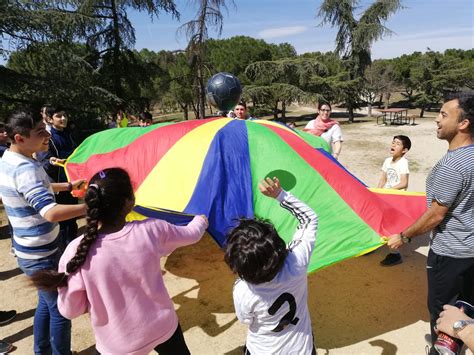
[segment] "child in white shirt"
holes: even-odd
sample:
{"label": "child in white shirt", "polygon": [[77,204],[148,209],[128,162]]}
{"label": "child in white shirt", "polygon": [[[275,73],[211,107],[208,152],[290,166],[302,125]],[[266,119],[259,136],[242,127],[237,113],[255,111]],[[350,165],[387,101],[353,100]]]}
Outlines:
{"label": "child in white shirt", "polygon": [[[382,168],[382,174],[378,184],[379,188],[406,190],[408,186],[409,174],[408,160],[403,156],[408,152],[411,147],[411,142],[408,136],[402,135],[398,135],[393,137],[390,149],[391,157],[388,157],[384,162]],[[383,266],[393,266],[402,263],[402,257],[399,251],[395,250],[391,250],[389,254],[379,263]]]}
{"label": "child in white shirt", "polygon": [[280,237],[272,224],[250,219],[243,219],[238,226],[230,232],[227,241],[225,260],[229,266],[239,277],[235,284],[233,293],[236,315],[241,322],[249,326],[246,344],[245,354],[316,354],[309,312],[307,304],[307,269],[316,239],[317,217],[313,210],[289,193],[282,190],[278,178],[268,178],[259,184],[260,191],[266,196],[277,199],[282,207],[288,210],[297,218],[299,223],[296,232],[288,246]]}

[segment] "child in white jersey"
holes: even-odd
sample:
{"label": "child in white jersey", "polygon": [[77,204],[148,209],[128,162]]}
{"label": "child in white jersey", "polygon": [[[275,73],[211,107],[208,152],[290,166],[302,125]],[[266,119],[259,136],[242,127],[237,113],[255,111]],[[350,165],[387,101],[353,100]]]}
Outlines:
{"label": "child in white jersey", "polygon": [[[408,160],[403,156],[411,149],[411,142],[408,136],[402,135],[398,135],[393,137],[390,149],[391,157],[386,158],[382,167],[382,174],[378,184],[378,188],[396,189],[401,190],[406,190],[408,186],[409,174]],[[383,266],[393,266],[402,263],[402,257],[399,251],[395,250],[391,250],[389,254],[379,263]]]}
{"label": "child in white jersey", "polygon": [[241,322],[249,326],[245,350],[245,354],[294,354],[303,355],[316,354],[307,301],[307,269],[316,239],[317,217],[313,210],[289,193],[282,190],[278,178],[268,178],[259,184],[260,191],[266,196],[277,199],[282,207],[290,211],[297,219],[299,223],[295,234],[288,247],[280,237],[272,224],[250,219],[243,219],[238,226],[231,231],[228,237],[225,256],[226,263],[239,277],[235,284],[233,293],[236,315]]}
{"label": "child in white jersey", "polygon": [[73,240],[67,247],[59,263],[59,271],[37,272],[32,279],[38,287],[48,289],[59,289],[58,309],[68,319],[75,318],[85,313],[89,313],[96,340],[96,353],[111,354],[149,354],[153,349],[163,355],[186,355],[190,353],[186,345],[173,304],[164,284],[159,258],[169,254],[177,248],[195,243],[200,240],[208,225],[207,218],[203,216],[197,216],[186,226],[175,226],[161,220],[151,218],[141,221],[126,222],[126,216],[133,208],[135,201],[131,180],[127,172],[119,168],[110,168],[102,171],[93,176],[84,197],[87,207],[85,235]]}

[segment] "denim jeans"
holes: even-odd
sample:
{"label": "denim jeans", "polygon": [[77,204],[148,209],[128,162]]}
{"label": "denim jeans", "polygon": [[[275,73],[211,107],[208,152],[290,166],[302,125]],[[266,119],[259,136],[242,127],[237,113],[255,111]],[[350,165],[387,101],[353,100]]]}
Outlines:
{"label": "denim jeans", "polygon": [[[35,312],[33,328],[34,338],[34,354],[46,354],[71,354],[71,321],[63,317],[59,312],[57,306],[57,301],[58,295],[57,291],[50,291],[38,290],[38,304]],[[59,255],[57,253],[51,256],[37,260],[32,260],[17,258],[20,269],[28,276],[32,276],[35,272],[46,269],[57,270]]]}

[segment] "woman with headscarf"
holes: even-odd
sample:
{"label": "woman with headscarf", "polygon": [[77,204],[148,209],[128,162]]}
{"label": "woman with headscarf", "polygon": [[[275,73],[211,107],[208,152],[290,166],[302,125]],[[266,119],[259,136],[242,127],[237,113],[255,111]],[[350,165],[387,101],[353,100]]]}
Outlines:
{"label": "woman with headscarf", "polygon": [[338,122],[334,120],[330,119],[331,109],[331,105],[326,102],[320,102],[318,105],[318,116],[313,120],[309,121],[304,130],[305,131],[314,135],[320,136],[328,142],[330,146],[332,155],[336,159],[338,159],[342,148],[342,144],[343,140],[342,135],[342,131]]}

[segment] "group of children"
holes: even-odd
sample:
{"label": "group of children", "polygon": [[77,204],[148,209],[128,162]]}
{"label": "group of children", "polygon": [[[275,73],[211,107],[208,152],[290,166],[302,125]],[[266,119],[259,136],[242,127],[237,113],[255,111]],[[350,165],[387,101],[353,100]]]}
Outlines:
{"label": "group of children", "polygon": [[[55,193],[63,191],[68,194],[74,189],[85,188],[84,180],[51,182],[39,159],[49,148],[53,133],[62,136],[66,127],[64,111],[52,115],[52,126],[49,132],[45,120],[36,112],[22,112],[11,115],[5,131],[12,144],[0,162],[0,193],[13,230],[14,244],[20,269],[32,279],[38,290],[38,306],[34,315],[34,353],[71,354],[71,319],[88,312],[96,340],[96,354],[146,354],[153,350],[161,354],[189,354],[172,301],[165,287],[159,260],[179,247],[199,242],[209,224],[205,216],[197,216],[186,226],[175,226],[158,219],[126,222],[126,217],[135,204],[132,182],[127,172],[119,168],[105,169],[92,176],[85,193],[84,204],[59,204]],[[289,246],[282,240],[272,224],[254,219],[242,219],[228,235],[224,260],[238,277],[233,293],[236,316],[249,328],[244,354],[316,354],[307,300],[307,269],[316,240],[317,216],[313,210],[290,193],[283,190],[277,178],[268,178],[259,184],[260,193],[275,200],[298,220],[298,226]],[[406,188],[408,181],[408,164],[403,156],[410,148],[410,140],[404,136],[395,136],[391,148],[392,156],[385,161],[379,187]],[[86,215],[85,234],[69,241],[64,250],[61,246],[61,235],[58,223]],[[60,145],[57,158],[62,158]]]}
{"label": "group of children", "polygon": [[127,115],[124,110],[120,108],[117,112],[108,123],[108,128],[114,128],[139,127],[147,127],[153,124],[153,117],[151,113],[147,111],[142,111],[138,116],[138,118],[132,115]]}

